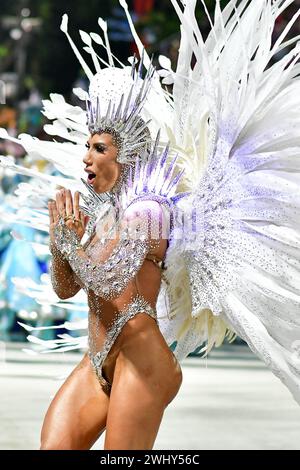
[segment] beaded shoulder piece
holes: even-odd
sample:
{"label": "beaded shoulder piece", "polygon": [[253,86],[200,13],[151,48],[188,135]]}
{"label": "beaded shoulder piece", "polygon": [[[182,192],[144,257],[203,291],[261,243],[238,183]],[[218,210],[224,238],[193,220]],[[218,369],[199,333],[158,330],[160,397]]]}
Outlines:
{"label": "beaded shoulder piece", "polygon": [[88,195],[81,194],[84,201],[85,205],[80,206],[85,213],[90,216],[91,222],[89,229],[90,234],[94,230],[96,223],[110,211],[115,211],[116,221],[121,219],[123,213],[129,206],[135,202],[143,200],[152,200],[162,204],[165,208],[169,210],[170,218],[170,227],[172,230],[174,219],[174,212],[176,209],[178,201],[189,193],[178,193],[178,185],[185,170],[176,170],[177,155],[170,157],[168,146],[161,150],[159,148],[159,132],[151,153],[147,152],[139,158],[136,159],[135,165],[126,165],[122,172],[122,177],[116,188],[109,192],[97,194],[92,187],[82,179],[82,181],[88,189]]}

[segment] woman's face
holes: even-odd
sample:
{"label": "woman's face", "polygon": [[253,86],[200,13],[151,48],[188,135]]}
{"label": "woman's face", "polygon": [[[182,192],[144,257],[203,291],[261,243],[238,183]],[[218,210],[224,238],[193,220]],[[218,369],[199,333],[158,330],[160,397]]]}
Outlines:
{"label": "woman's face", "polygon": [[88,174],[87,182],[92,185],[94,190],[97,192],[102,192],[101,189],[104,183],[114,182],[118,165],[120,165],[116,160],[118,149],[114,144],[112,135],[107,133],[103,133],[101,134],[97,134],[91,135],[86,144],[87,152],[83,160],[83,161],[86,166],[85,170]]}

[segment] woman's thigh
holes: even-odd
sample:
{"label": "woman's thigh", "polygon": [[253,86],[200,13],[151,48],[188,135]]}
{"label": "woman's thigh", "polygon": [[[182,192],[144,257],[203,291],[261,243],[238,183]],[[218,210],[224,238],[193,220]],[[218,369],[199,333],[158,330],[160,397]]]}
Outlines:
{"label": "woman's thigh", "polygon": [[151,449],[153,445],[166,407],[176,395],[180,387],[182,379],[181,369],[172,352],[169,348],[153,319],[146,314],[141,313],[126,323],[122,332],[123,340],[122,346],[116,362],[108,412],[104,449]]}
{"label": "woman's thigh", "polygon": [[86,353],[83,358],[68,377],[56,394],[49,407],[44,420],[41,435],[41,449],[61,449],[78,450],[89,449],[100,436],[105,429],[109,402],[109,398],[102,389],[91,365],[89,357]]}

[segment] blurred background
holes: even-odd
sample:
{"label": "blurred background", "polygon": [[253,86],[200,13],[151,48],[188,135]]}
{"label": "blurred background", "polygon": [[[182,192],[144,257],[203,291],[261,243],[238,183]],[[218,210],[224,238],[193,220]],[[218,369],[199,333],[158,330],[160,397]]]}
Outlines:
{"label": "blurred background", "polygon": [[[42,100],[48,99],[50,93],[61,93],[68,103],[80,105],[72,90],[76,86],[87,90],[88,84],[83,72],[64,35],[59,29],[63,13],[69,14],[69,32],[75,43],[81,44],[79,30],[99,32],[98,16],[108,21],[108,30],[113,52],[123,62],[136,51],[124,12],[117,0],[63,0],[0,0],[0,126],[6,129],[11,136],[17,136],[21,133],[26,133],[46,140],[52,138],[43,131],[46,120],[41,112]],[[20,351],[26,340],[26,332],[16,321],[25,321],[35,326],[47,326],[83,316],[82,311],[63,310],[57,307],[44,307],[36,303],[34,299],[22,294],[13,281],[15,277],[28,277],[39,284],[42,275],[47,275],[49,268],[49,256],[19,239],[23,235],[29,240],[44,241],[47,235],[24,227],[16,226],[2,216],[0,210],[0,354],[14,364],[24,361],[24,353]],[[179,22],[169,0],[128,0],[129,9],[138,32],[149,53],[154,55],[154,64],[160,54],[170,57],[175,69],[179,42]],[[11,198],[19,183],[28,179],[0,167],[0,206],[10,208]],[[0,139],[0,155],[8,155],[17,162],[22,159],[27,167],[43,166],[42,162],[32,161],[24,153],[23,148],[15,143]],[[277,20],[274,35],[274,42],[300,5],[300,0],[296,0]],[[235,343],[239,349],[236,357],[244,364],[254,362],[259,371],[265,367],[258,363],[241,340],[237,339]],[[209,31],[209,23],[199,0],[197,15],[204,38]],[[224,360],[219,367],[240,367],[228,360],[226,345],[223,353],[213,353],[212,359]],[[0,448],[19,447],[14,427],[10,443],[0,443]],[[300,33],[300,24],[298,20],[290,33],[293,37]],[[38,334],[45,339],[51,339],[57,332],[49,331]],[[206,0],[208,9],[213,16],[215,0]],[[12,426],[11,416],[3,414],[7,426]],[[67,356],[66,363],[72,364],[76,362],[76,358]],[[7,381],[8,396],[14,384]],[[36,369],[37,376],[41,376],[41,362]],[[26,444],[30,448],[36,436]],[[168,439],[161,444],[168,449]],[[18,370],[17,365],[15,371],[10,369],[12,377]],[[39,391],[45,394],[45,383]],[[3,377],[10,375],[6,368]],[[225,6],[227,1],[223,0],[220,5]],[[56,170],[47,168],[50,173]],[[245,388],[248,383],[245,375]],[[271,378],[272,390],[275,387]]]}

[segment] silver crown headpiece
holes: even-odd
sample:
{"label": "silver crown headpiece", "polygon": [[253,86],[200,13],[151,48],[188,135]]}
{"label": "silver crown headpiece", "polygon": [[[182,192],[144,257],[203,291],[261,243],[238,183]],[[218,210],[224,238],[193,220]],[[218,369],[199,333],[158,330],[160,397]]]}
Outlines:
{"label": "silver crown headpiece", "polygon": [[[97,22],[104,33],[105,46],[99,34],[80,31],[81,38],[88,47],[84,47],[85,52],[91,53],[96,70],[96,74],[94,74],[83,58],[68,32],[68,15],[64,14],[62,20],[60,28],[66,36],[90,83],[87,101],[87,124],[91,134],[107,132],[113,135],[118,150],[117,161],[121,163],[134,163],[138,155],[151,148],[151,137],[148,125],[150,121],[146,122],[141,118],[141,112],[150,89],[155,69],[143,49],[139,65],[137,68],[135,56],[131,66],[116,67],[114,57],[111,50],[107,33],[107,24],[100,17]],[[92,45],[93,41],[104,46],[108,55],[108,63],[102,60],[95,52]],[[146,75],[142,79],[142,73],[144,64],[147,70]],[[100,68],[102,63],[106,64],[106,68]]]}
{"label": "silver crown headpiece", "polygon": [[142,78],[142,72],[143,60],[142,58],[137,71],[135,65],[135,60],[132,67],[119,68],[117,67],[108,67],[100,71],[92,78],[89,89],[89,100],[87,100],[87,114],[89,133],[94,134],[109,133],[113,136],[114,142],[118,149],[117,161],[121,163],[131,163],[135,162],[137,155],[151,147],[151,135],[148,127],[150,120],[146,122],[141,118],[141,112],[150,89],[155,68],[151,65],[148,69],[144,78]]}

